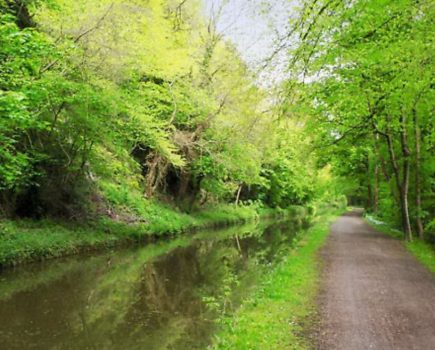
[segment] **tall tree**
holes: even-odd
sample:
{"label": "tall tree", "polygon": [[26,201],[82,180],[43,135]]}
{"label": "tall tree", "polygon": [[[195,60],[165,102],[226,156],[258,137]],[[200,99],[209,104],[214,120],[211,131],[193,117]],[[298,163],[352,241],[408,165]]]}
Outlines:
{"label": "tall tree", "polygon": [[[418,227],[421,210],[410,208],[411,165],[418,162],[414,192],[417,198],[421,198],[417,184],[421,180],[419,176],[419,142],[411,142],[411,138],[419,139],[414,132],[415,122],[422,118],[426,120],[425,127],[431,128],[427,121],[432,111],[421,117],[422,110],[414,109],[417,102],[423,105],[430,104],[433,56],[434,10],[429,1],[374,1],[370,0],[350,1],[312,1],[303,1],[300,14],[288,36],[297,42],[290,54],[291,70],[294,80],[304,80],[308,88],[313,114],[325,144],[338,144],[349,138],[354,145],[364,146],[374,132],[376,142],[372,143],[372,154],[377,155],[376,163],[384,166],[384,171],[394,179],[395,187],[391,194],[391,198],[398,198],[402,225],[406,240],[412,239],[412,222]],[[386,157],[389,164],[385,166]]]}

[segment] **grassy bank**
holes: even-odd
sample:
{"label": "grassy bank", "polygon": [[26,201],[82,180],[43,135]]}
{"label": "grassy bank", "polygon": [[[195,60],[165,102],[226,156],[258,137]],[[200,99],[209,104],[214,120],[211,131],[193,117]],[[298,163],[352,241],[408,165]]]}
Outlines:
{"label": "grassy bank", "polygon": [[305,349],[310,349],[310,341],[304,334],[309,329],[316,314],[316,298],[319,286],[319,263],[317,254],[328,236],[330,223],[341,213],[337,210],[336,212],[325,214],[317,218],[313,226],[298,237],[298,241],[294,248],[290,250],[288,256],[268,274],[258,291],[250,299],[246,300],[234,316],[223,320],[224,325],[222,330],[217,336],[214,349],[262,350]]}
{"label": "grassy bank", "polygon": [[[15,221],[9,220],[0,221],[0,266],[16,265],[24,262],[41,260],[75,254],[84,251],[103,249],[138,241],[155,239],[198,229],[238,223],[264,216],[272,215],[275,211],[254,206],[245,206],[221,205],[213,207],[191,214],[182,213],[162,204],[154,203],[141,216],[143,222],[131,224],[106,218],[84,223],[51,221],[53,220],[19,220]],[[285,212],[281,211],[281,215],[292,212],[296,209]]]}
{"label": "grassy bank", "polygon": [[[415,238],[413,241],[409,242],[402,241],[407,250],[411,252],[417,259],[419,261],[430,270],[435,273],[435,250],[430,244],[419,239]],[[379,221],[375,218],[369,215],[366,215],[366,219],[369,224],[377,230],[390,236],[397,239],[403,239],[404,235],[401,231],[395,229],[386,223]]]}

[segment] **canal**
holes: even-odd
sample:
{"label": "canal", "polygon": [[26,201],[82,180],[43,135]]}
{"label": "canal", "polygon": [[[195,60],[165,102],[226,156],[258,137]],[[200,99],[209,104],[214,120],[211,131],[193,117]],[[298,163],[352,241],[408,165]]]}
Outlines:
{"label": "canal", "polygon": [[140,247],[112,251],[96,255],[81,255],[69,258],[32,264],[3,271],[0,275],[0,349],[142,349],[153,350],[168,349],[181,350],[206,349],[212,341],[221,320],[235,312],[243,299],[250,295],[260,283],[262,279],[291,247],[296,234],[305,228],[300,220],[267,220],[218,230],[208,230],[191,235]]}

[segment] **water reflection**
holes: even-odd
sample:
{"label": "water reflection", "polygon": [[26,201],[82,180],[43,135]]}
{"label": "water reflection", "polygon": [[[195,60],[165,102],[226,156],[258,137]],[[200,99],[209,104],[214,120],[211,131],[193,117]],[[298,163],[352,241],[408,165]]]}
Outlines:
{"label": "water reflection", "polygon": [[218,231],[201,232],[195,236],[147,246],[142,248],[119,251],[92,257],[83,256],[47,264],[37,264],[5,272],[0,275],[0,347],[7,349],[203,349],[207,347],[216,328],[216,320],[222,313],[231,313],[256,284],[261,276],[291,244],[295,232],[300,229],[300,223],[282,222],[278,224],[251,224]]}

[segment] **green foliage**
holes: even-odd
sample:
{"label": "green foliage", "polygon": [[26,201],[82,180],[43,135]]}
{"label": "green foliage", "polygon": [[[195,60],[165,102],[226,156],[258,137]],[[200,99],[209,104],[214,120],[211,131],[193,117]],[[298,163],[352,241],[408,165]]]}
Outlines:
{"label": "green foliage", "polygon": [[[306,136],[306,120],[289,112],[256,83],[257,78],[243,61],[233,44],[223,38],[212,21],[203,16],[200,1],[191,1],[181,4],[171,1],[74,1],[52,0],[25,2],[19,12],[9,7],[0,16],[0,213],[1,217],[42,219],[40,227],[36,222],[35,231],[15,227],[11,222],[5,224],[10,233],[4,237],[3,262],[25,260],[40,256],[56,256],[73,252],[80,247],[111,244],[124,238],[137,239],[145,234],[177,233],[195,227],[211,224],[215,225],[257,217],[259,212],[269,213],[267,207],[290,209],[332,196],[338,199],[339,191],[327,191],[335,179],[330,176],[321,181],[322,173],[311,151],[310,137]],[[71,235],[69,225],[74,226],[74,221],[83,223]],[[59,219],[66,220],[66,228],[51,223]]]}
{"label": "green foliage", "polygon": [[[36,25],[23,29],[17,25],[19,14],[2,15],[0,23],[0,70],[0,127],[0,183],[2,214],[34,217],[61,216],[68,218],[92,217],[101,212],[104,204],[113,212],[120,211],[153,222],[157,231],[169,228],[163,223],[170,220],[171,210],[157,214],[155,200],[162,197],[182,204],[186,208],[227,202],[256,203],[262,201],[269,206],[285,208],[297,204],[306,204],[315,197],[315,170],[313,161],[306,162],[308,143],[303,141],[303,129],[274,118],[275,106],[268,113],[261,112],[270,104],[268,94],[255,84],[255,79],[232,44],[224,39],[200,13],[200,2],[192,1],[181,5],[157,1],[143,3],[99,0],[94,2],[53,0],[49,2],[34,2],[23,5],[23,12],[30,13]],[[180,220],[169,229],[175,231],[186,225],[189,220],[180,215]],[[97,205],[91,201],[94,196],[102,197]],[[24,210],[22,203],[30,203]],[[89,212],[97,206],[97,213]]]}
{"label": "green foliage", "polygon": [[19,143],[26,136],[33,130],[44,131],[50,126],[45,122],[34,118],[31,112],[35,101],[41,96],[41,92],[37,87],[33,88],[30,84],[33,77],[37,72],[46,56],[51,54],[49,44],[41,34],[29,29],[21,31],[16,25],[12,16],[1,14],[0,19],[0,127],[2,131],[0,135],[0,190],[28,185],[36,170],[32,169],[34,163],[40,161],[44,156],[37,151],[25,152]]}
{"label": "green foliage", "polygon": [[410,224],[422,236],[421,227],[434,215],[430,201],[433,196],[433,167],[429,151],[433,142],[433,91],[431,87],[433,76],[433,7],[428,2],[400,1],[317,1],[307,0],[302,3],[298,19],[293,23],[291,38],[298,43],[291,51],[291,78],[285,87],[291,96],[297,95],[303,107],[293,108],[308,114],[308,129],[320,158],[331,165],[334,173],[340,176],[354,179],[355,185],[352,201],[379,213],[391,221],[401,222],[407,238],[412,239]]}
{"label": "green foliage", "polygon": [[407,242],[406,245],[407,249],[425,266],[430,270],[435,273],[435,251],[432,245],[420,240],[415,240],[412,242]]}

